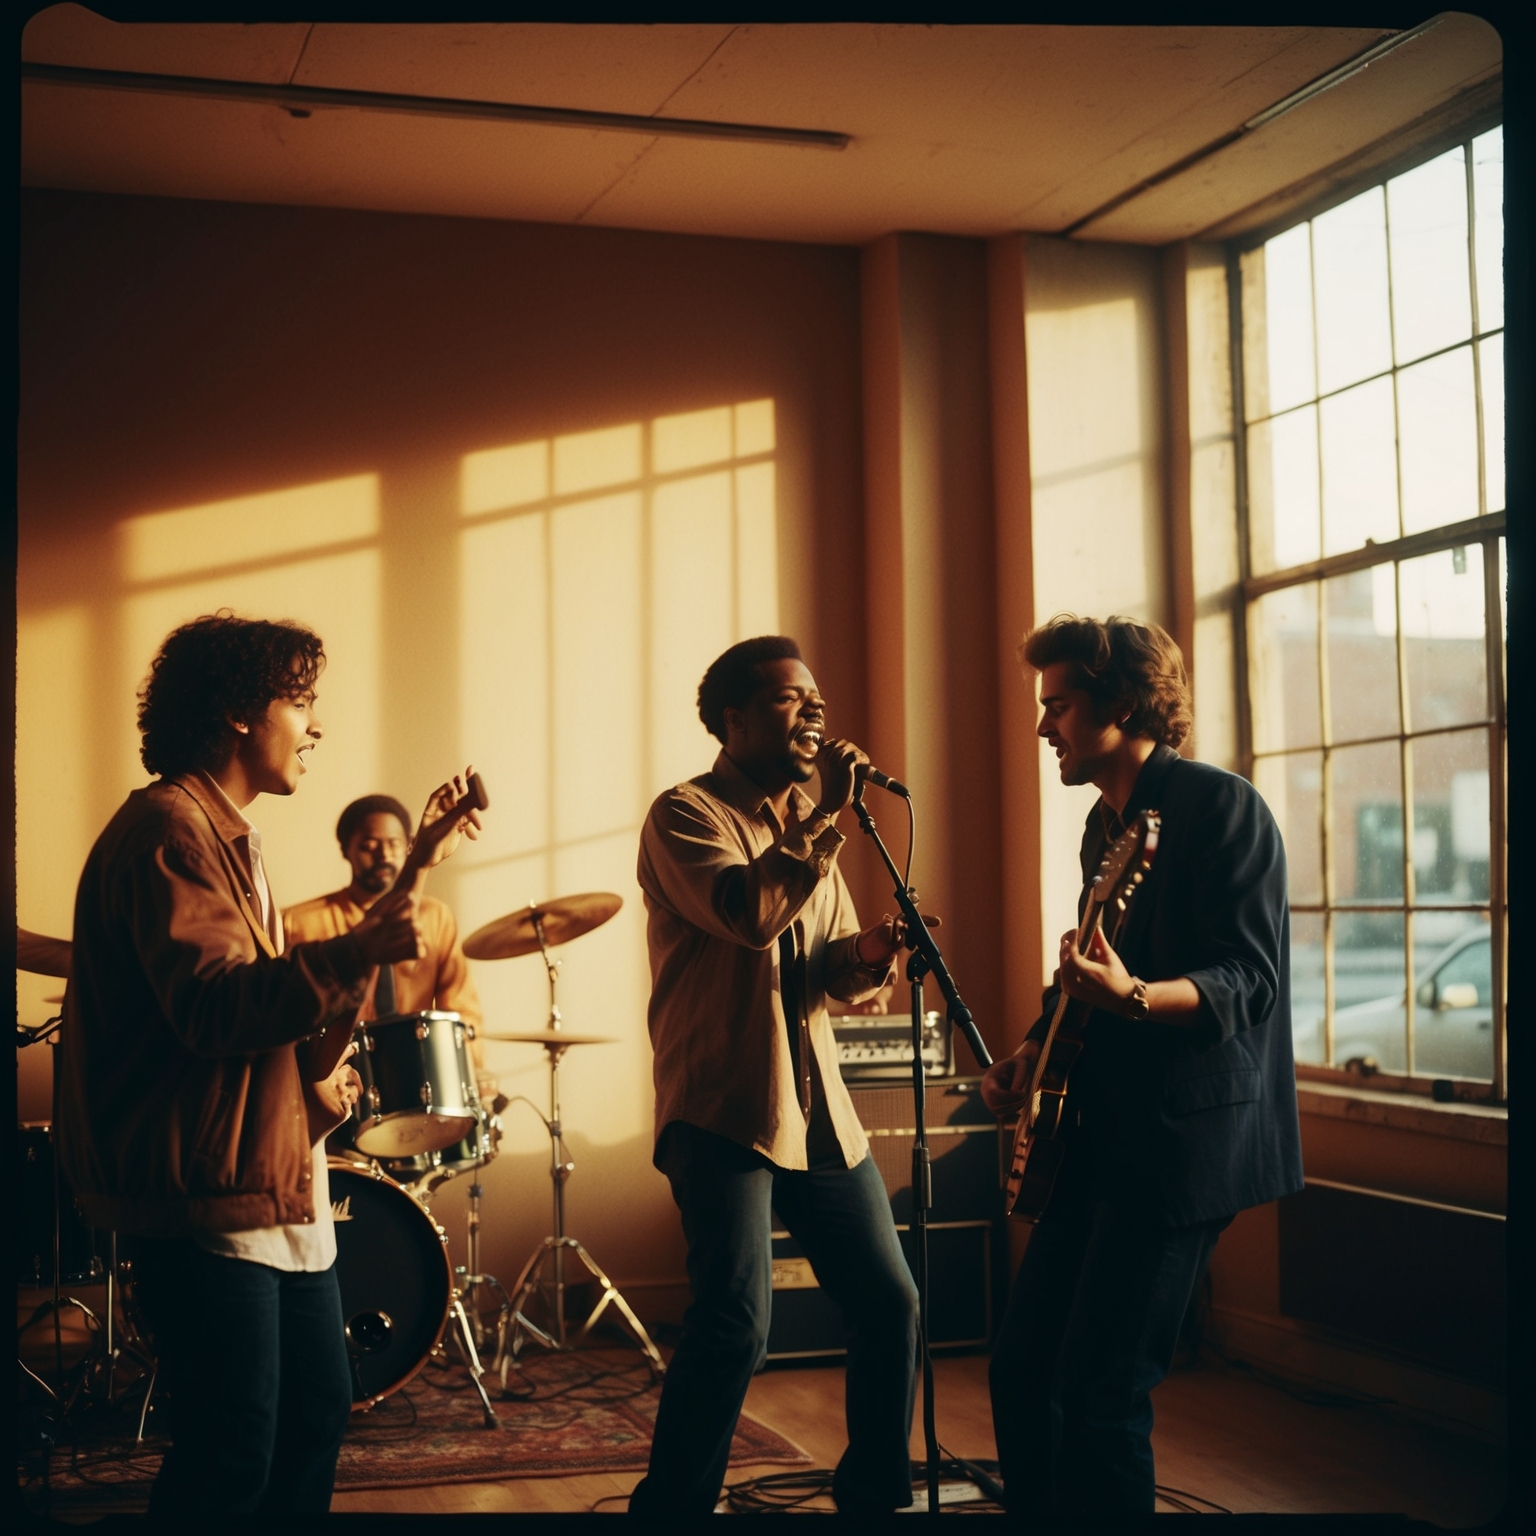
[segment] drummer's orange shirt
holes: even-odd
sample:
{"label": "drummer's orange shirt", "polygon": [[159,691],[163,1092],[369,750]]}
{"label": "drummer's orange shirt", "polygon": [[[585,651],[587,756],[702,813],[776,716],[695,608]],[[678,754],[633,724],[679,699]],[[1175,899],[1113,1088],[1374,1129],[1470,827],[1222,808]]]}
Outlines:
{"label": "drummer's orange shirt", "polygon": [[[434,1010],[457,1013],[478,1033],[483,1014],[468,963],[460,946],[455,918],[445,903],[429,895],[421,896],[419,922],[426,952],[422,958],[393,964],[397,1011],[404,1013]],[[365,911],[340,891],[293,906],[282,912],[286,944],[332,938],[350,932],[362,922]],[[487,1072],[479,1039],[471,1037],[470,1048],[477,1075],[483,1078]],[[362,1013],[364,1023],[375,1018],[371,991]]]}

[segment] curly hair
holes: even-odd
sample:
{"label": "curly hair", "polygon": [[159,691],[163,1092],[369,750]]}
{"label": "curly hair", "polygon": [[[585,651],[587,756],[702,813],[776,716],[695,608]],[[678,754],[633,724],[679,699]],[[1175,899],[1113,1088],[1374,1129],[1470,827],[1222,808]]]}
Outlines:
{"label": "curly hair", "polygon": [[393,815],[400,822],[408,841],[413,837],[413,824],[411,815],[399,800],[386,794],[371,794],[353,801],[341,813],[336,829],[337,839],[344,853],[353,835],[370,816],[377,814]]}
{"label": "curly hair", "polygon": [[1187,738],[1193,725],[1191,692],[1180,647],[1161,627],[1115,616],[1103,621],[1063,614],[1028,632],[1018,649],[1021,660],[1037,672],[1057,663],[1068,663],[1073,684],[1088,694],[1101,721],[1122,710],[1130,711],[1122,726],[1128,735],[1145,737],[1176,749]]}
{"label": "curly hair", "polygon": [[311,692],[326,660],[320,637],[299,623],[242,619],[223,609],[181,625],[165,638],[138,695],[138,724],[142,739],[140,757],[148,772],[168,778],[194,769],[217,770],[229,759],[231,720],[249,723],[262,717],[272,702],[280,698],[297,699]]}
{"label": "curly hair", "polygon": [[763,683],[761,668],[765,663],[788,659],[803,660],[797,642],[790,637],[769,635],[744,640],[732,646],[713,661],[699,684],[697,698],[700,720],[723,745],[727,739],[724,711],[728,708],[742,708]]}

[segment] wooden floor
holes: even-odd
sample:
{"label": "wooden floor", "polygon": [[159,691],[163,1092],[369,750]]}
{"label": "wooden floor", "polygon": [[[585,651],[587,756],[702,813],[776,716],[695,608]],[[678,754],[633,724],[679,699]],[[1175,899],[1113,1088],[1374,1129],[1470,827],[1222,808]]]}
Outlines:
{"label": "wooden floor", "polygon": [[[1155,1393],[1157,1474],[1160,1485],[1223,1509],[1243,1513],[1399,1513],[1455,1529],[1482,1524],[1503,1508],[1506,1458],[1502,1449],[1432,1430],[1367,1406],[1317,1406],[1303,1402],[1280,1387],[1225,1364],[1203,1363],[1171,1376]],[[448,1512],[622,1510],[636,1476],[597,1475],[338,1495],[332,1507],[339,1511]],[[753,1381],[746,1410],[803,1447],[819,1467],[832,1467],[843,1450],[843,1370],[836,1366],[766,1370]],[[936,1361],[937,1426],[942,1446],[955,1456],[994,1456],[984,1357],[970,1356]],[[776,1467],[732,1467],[728,1482],[786,1470]],[[923,1457],[920,1404],[912,1442],[914,1457]]]}
{"label": "wooden floor", "polygon": [[[1174,1372],[1154,1394],[1157,1477],[1171,1495],[1159,1508],[1195,1507],[1244,1513],[1397,1513],[1455,1529],[1478,1525],[1496,1516],[1505,1500],[1505,1452],[1500,1448],[1428,1428],[1368,1405],[1311,1403],[1272,1380],[1206,1355],[1196,1365]],[[336,1494],[333,1510],[401,1513],[622,1511],[637,1475],[592,1474],[565,1478],[532,1478]],[[843,1369],[835,1364],[763,1371],[751,1384],[746,1411],[802,1447],[817,1467],[832,1468],[844,1448]],[[967,1356],[936,1361],[937,1424],[941,1444],[951,1456],[994,1457],[984,1356]],[[52,1331],[45,1325],[27,1333],[37,1368],[46,1372]],[[787,1471],[783,1466],[732,1467],[728,1483]],[[75,1314],[69,1314],[70,1355],[85,1342]],[[913,1458],[923,1458],[920,1402],[912,1436]],[[30,1316],[30,1305],[19,1307],[18,1323]]]}

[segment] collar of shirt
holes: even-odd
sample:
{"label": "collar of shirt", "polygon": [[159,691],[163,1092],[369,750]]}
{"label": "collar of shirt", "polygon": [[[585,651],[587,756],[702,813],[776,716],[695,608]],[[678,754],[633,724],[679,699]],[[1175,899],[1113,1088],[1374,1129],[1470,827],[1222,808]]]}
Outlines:
{"label": "collar of shirt", "polygon": [[[781,833],[785,830],[772,808],[770,797],[721,749],[710,772],[717,783],[712,787],[719,797],[746,815],[764,817]],[[795,823],[807,821],[814,815],[815,804],[799,786],[791,786],[790,801]]]}
{"label": "collar of shirt", "polygon": [[244,844],[245,859],[256,895],[261,923],[281,952],[281,924],[274,921],[274,905],[264,865],[259,831],[235,805],[215,779],[202,770],[197,775],[201,784],[210,790],[238,828],[232,840]]}

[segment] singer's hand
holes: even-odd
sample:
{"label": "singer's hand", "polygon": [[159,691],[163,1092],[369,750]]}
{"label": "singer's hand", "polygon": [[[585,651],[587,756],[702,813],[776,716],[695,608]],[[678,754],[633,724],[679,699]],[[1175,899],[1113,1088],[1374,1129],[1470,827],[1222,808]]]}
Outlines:
{"label": "singer's hand", "polygon": [[856,769],[869,763],[867,755],[852,742],[838,738],[826,738],[816,759],[821,781],[821,794],[817,809],[820,815],[834,816],[851,804],[856,786]]}
{"label": "singer's hand", "polygon": [[[855,944],[855,952],[861,964],[871,970],[884,968],[903,948],[910,947],[907,922],[903,917],[884,914],[881,920],[859,934]],[[928,928],[938,928],[942,921],[938,916],[924,914],[923,921]]]}

